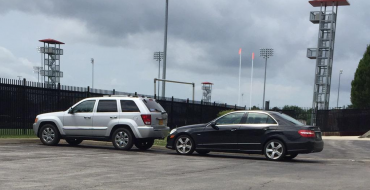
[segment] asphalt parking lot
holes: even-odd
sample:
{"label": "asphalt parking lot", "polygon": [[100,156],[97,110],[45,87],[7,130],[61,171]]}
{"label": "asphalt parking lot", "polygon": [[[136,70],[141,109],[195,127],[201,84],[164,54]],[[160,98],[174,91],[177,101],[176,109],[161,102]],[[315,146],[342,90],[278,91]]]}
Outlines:
{"label": "asphalt parking lot", "polygon": [[79,147],[71,147],[63,143],[54,147],[45,146],[38,142],[32,142],[16,144],[0,144],[0,189],[56,189],[153,189],[241,189],[245,190],[256,189],[298,189],[302,190],[329,189],[370,189],[370,184],[368,179],[370,175],[370,141],[336,140],[325,140],[325,147],[323,152],[314,154],[300,155],[293,161],[275,162],[265,160],[263,156],[255,155],[219,153],[211,153],[207,156],[200,156],[195,153],[191,156],[181,156],[170,150],[160,147],[154,147],[148,151],[119,151],[114,149],[110,143],[83,142]]}

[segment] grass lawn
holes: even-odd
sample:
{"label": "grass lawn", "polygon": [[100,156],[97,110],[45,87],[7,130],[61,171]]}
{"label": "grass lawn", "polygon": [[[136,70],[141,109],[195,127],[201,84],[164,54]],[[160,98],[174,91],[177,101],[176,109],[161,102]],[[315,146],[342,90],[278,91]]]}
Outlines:
{"label": "grass lawn", "polygon": [[166,138],[162,140],[158,139],[155,140],[154,143],[155,146],[161,146],[165,147],[167,142]]}

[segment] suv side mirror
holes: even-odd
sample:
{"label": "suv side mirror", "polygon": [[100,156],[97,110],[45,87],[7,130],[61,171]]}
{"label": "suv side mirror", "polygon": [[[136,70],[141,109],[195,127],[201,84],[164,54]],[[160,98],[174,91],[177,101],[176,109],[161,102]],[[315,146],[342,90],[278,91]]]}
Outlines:
{"label": "suv side mirror", "polygon": [[213,120],[210,124],[211,127],[216,130],[219,130],[219,127],[216,126],[216,122],[214,121]]}

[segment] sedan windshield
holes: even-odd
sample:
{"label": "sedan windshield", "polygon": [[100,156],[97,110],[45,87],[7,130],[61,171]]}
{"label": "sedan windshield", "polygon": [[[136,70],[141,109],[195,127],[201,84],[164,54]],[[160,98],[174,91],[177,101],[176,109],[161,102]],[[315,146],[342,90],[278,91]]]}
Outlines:
{"label": "sedan windshield", "polygon": [[285,114],[281,113],[277,113],[275,114],[282,118],[291,123],[295,125],[301,126],[305,125],[304,124],[293,118]]}

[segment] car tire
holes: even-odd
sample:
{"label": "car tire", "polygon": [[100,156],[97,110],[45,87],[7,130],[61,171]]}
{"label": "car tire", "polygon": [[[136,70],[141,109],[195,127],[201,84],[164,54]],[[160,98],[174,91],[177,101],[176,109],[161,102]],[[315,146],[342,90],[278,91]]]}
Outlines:
{"label": "car tire", "polygon": [[284,159],[286,154],[286,148],[283,142],[279,140],[275,139],[274,139],[267,142],[264,147],[264,151],[265,157],[269,160],[276,161],[280,161]]}
{"label": "car tire", "polygon": [[285,160],[291,160],[295,158],[298,154],[299,153],[290,153],[292,154],[285,155]]}
{"label": "car tire", "polygon": [[69,145],[76,146],[80,144],[80,142],[81,144],[83,140],[81,139],[68,138],[64,140],[69,144]]}
{"label": "car tire", "polygon": [[183,155],[189,155],[193,153],[195,149],[195,144],[193,140],[190,136],[186,135],[180,135],[175,141],[175,148],[177,153]]}
{"label": "car tire", "polygon": [[137,139],[135,143],[135,146],[140,150],[146,150],[150,149],[153,145],[154,143],[154,139],[144,140]]}
{"label": "car tire", "polygon": [[197,153],[201,155],[205,155],[211,152],[208,150],[196,150]]}
{"label": "car tire", "polygon": [[116,130],[115,131],[112,136],[112,142],[115,148],[119,150],[129,150],[132,148],[133,144],[133,135],[131,131],[125,128],[120,128]]}
{"label": "car tire", "polygon": [[53,146],[58,144],[60,140],[60,135],[58,130],[57,127],[51,124],[46,124],[41,127],[39,134],[41,142],[45,145]]}

